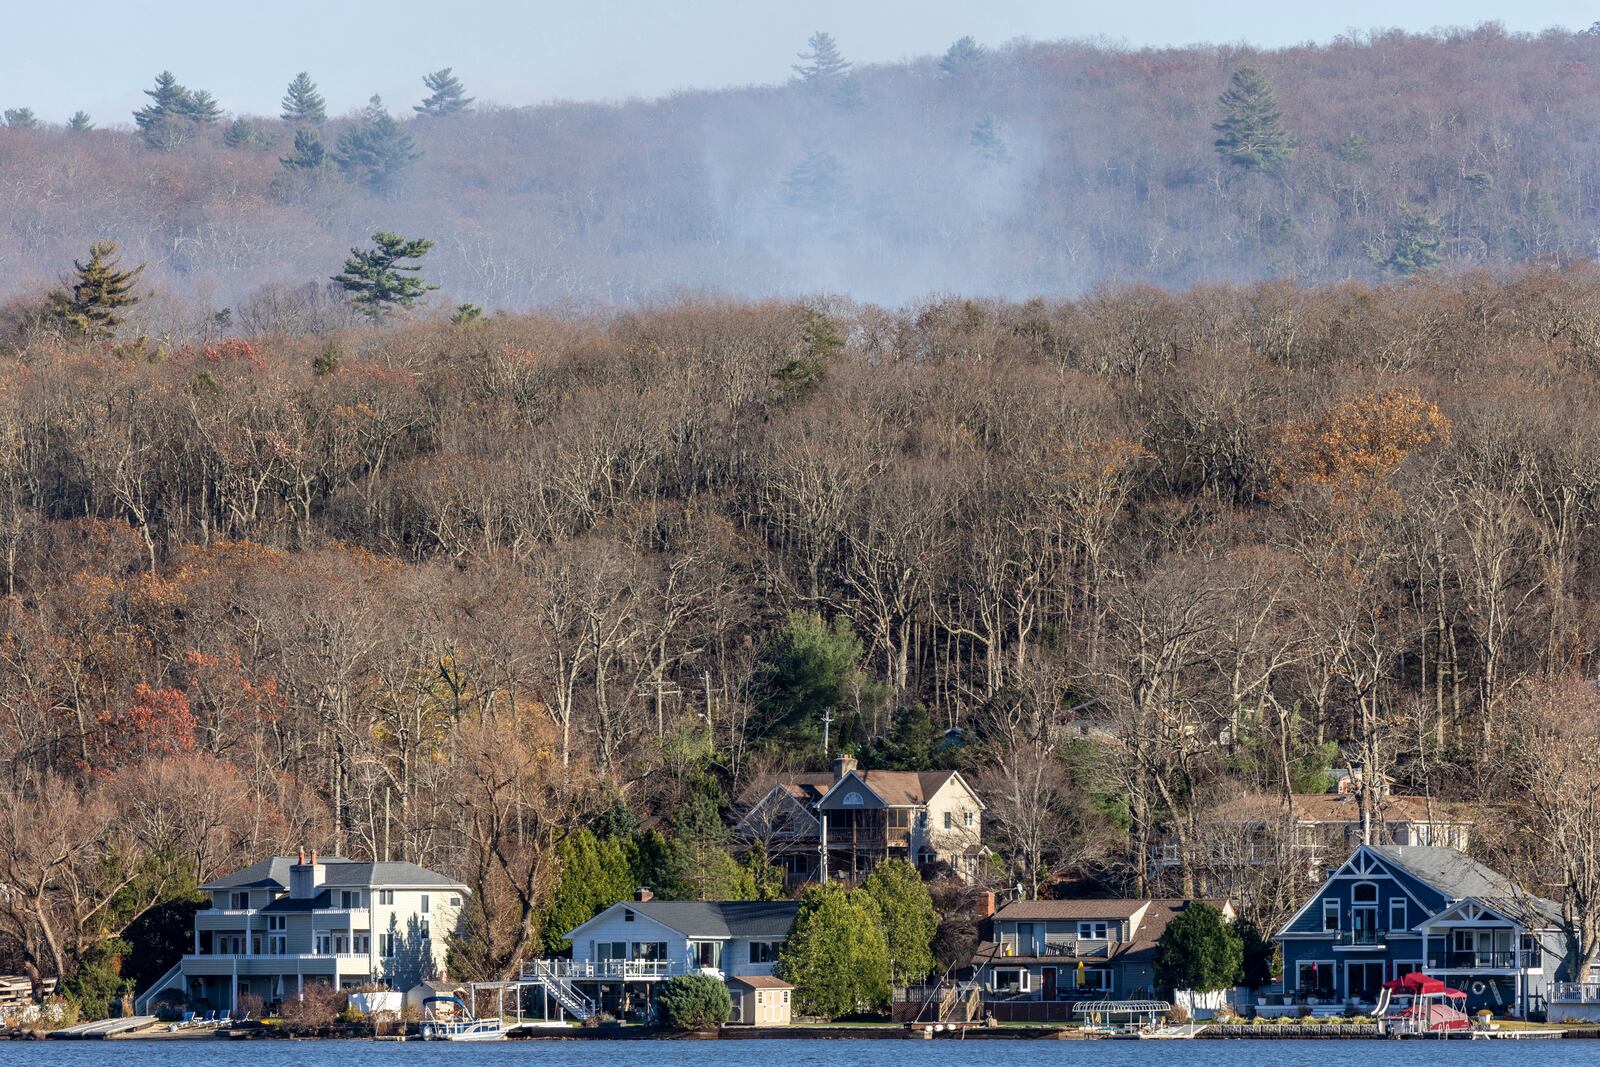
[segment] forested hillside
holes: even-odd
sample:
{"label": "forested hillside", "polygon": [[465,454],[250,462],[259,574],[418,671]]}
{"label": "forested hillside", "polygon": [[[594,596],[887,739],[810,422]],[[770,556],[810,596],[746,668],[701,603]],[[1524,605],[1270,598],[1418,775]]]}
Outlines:
{"label": "forested hillside", "polygon": [[[1145,890],[1149,848],[1174,831],[1200,880],[1210,851],[1198,816],[1221,798],[1325,788],[1329,772],[1358,762],[1402,791],[1479,806],[1478,848],[1557,896],[1585,832],[1557,835],[1550,821],[1592,810],[1598,640],[1600,274],[1576,268],[1372,286],[1122,289],[1068,303],[936,302],[903,314],[849,304],[691,302],[603,319],[504,316],[159,349],[149,342],[37,342],[8,358],[0,384],[0,884],[0,947],[22,966],[113,989],[121,935],[225,865],[298,843],[413,860],[460,876],[474,888],[471,935],[456,947],[458,974],[501,973],[539,941],[577,830],[647,842],[662,890],[690,896],[762,892],[764,870],[728,858],[728,800],[761,771],[823,764],[822,711],[833,712],[832,742],[873,767],[962,766],[983,794],[999,884],[1087,872],[1124,891]],[[1302,868],[1265,867],[1240,904],[1264,926],[1294,903]]]}
{"label": "forested hillside", "polygon": [[[1600,36],[1554,32],[1529,39],[1489,27],[1440,35],[1387,33],[1265,53],[1234,45],[1130,52],[1091,43],[954,44],[949,54],[896,65],[849,67],[849,40],[805,51],[797,78],[780,86],[680,93],[662,101],[520,107],[470,106],[471,71],[454,73],[456,93],[419,115],[406,100],[320,122],[313,79],[280,117],[229,119],[228,106],[195,86],[193,107],[177,78],[157,83],[137,132],[126,115],[80,116],[72,127],[53,127],[14,100],[0,134],[0,294],[51,282],[91,240],[115,240],[151,269],[147,280],[199,315],[225,308],[253,328],[288,327],[284,292],[260,289],[327,278],[347,248],[379,228],[438,240],[432,270],[451,296],[497,308],[625,304],[693,290],[762,297],[832,291],[892,305],[936,291],[1017,296],[1078,294],[1101,282],[1179,285],[1274,276],[1316,282],[1412,273],[1440,265],[1492,265],[1589,257],[1600,239]],[[1241,69],[1258,72],[1234,110],[1268,122],[1280,144],[1217,146],[1229,113],[1219,101]]]}

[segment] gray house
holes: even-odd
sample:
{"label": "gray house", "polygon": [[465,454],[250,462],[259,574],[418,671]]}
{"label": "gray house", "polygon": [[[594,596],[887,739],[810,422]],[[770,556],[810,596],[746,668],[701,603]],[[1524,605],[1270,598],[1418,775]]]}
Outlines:
{"label": "gray house", "polygon": [[402,990],[444,972],[447,936],[456,930],[467,889],[462,883],[412,863],[354,861],[337,857],[320,858],[315,853],[271,857],[200,886],[212,905],[196,913],[192,949],[135,1001],[139,1012],[149,1011],[164,994],[198,1006],[238,1011],[240,995],[250,994],[269,1004],[298,995],[307,983],[317,982],[343,988],[378,982]]}

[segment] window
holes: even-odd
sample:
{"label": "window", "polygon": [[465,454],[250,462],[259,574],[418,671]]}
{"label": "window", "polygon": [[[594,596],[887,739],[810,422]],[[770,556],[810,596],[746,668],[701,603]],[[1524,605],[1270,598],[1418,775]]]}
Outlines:
{"label": "window", "polygon": [[268,931],[286,931],[286,916],[282,915],[268,915]]}
{"label": "window", "polygon": [[422,894],[420,897],[419,911],[425,915],[431,911],[430,904],[430,896],[427,894]]}
{"label": "window", "polygon": [[462,903],[460,895],[451,895],[448,899],[448,906],[452,908],[460,908]]}
{"label": "window", "polygon": [[231,899],[230,906],[232,910],[249,910],[249,893],[247,892],[235,892],[231,894]]}
{"label": "window", "polygon": [[394,891],[391,889],[382,889],[377,891],[379,905],[394,905]]}
{"label": "window", "polygon": [[331,951],[330,935],[325,932],[319,932],[315,934],[314,953],[318,955],[328,955]]}
{"label": "window", "polygon": [[426,916],[422,916],[419,920],[419,936],[421,940],[426,941],[431,939],[430,919]]}
{"label": "window", "polygon": [[689,941],[688,946],[690,959],[693,966],[709,969],[720,969],[722,952],[722,941]]}
{"label": "window", "polygon": [[963,812],[963,823],[964,827],[969,829],[974,828],[976,821],[976,813],[972,811],[968,810]]}
{"label": "window", "polygon": [[1393,963],[1394,979],[1398,980],[1411,973],[1421,970],[1421,964],[1418,962],[1398,962]]}
{"label": "window", "polygon": [[1101,921],[1079,921],[1077,937],[1081,940],[1108,940],[1108,923]]}
{"label": "window", "polygon": [[636,917],[635,913],[631,910],[625,909],[623,915],[624,921],[631,922],[635,921]]}
{"label": "window", "polygon": [[632,947],[632,959],[636,961],[665,961],[667,957],[667,946],[665,942],[633,942]]}
{"label": "window", "polygon": [[943,812],[943,824],[945,830],[950,830],[954,828],[954,813],[949,811]]}
{"label": "window", "polygon": [[1352,901],[1356,904],[1377,904],[1377,889],[1374,884],[1365,882],[1354,885],[1352,892]]}
{"label": "window", "polygon": [[1085,968],[1081,973],[1081,981],[1078,977],[1079,973],[1075,968],[1069,971],[1077,989],[1101,992],[1109,992],[1112,988],[1112,972],[1110,968],[1099,967],[1097,968]]}
{"label": "window", "polygon": [[1297,971],[1298,983],[1297,988],[1301,993],[1319,997],[1331,997],[1334,989],[1335,967],[1332,962],[1303,962],[1298,965]]}
{"label": "window", "polygon": [[354,935],[353,944],[353,951],[358,954],[365,955],[370,954],[370,934],[358,933]]}
{"label": "window", "polygon": [[396,954],[397,935],[392,930],[379,934],[379,955],[384,958],[393,958]]}
{"label": "window", "polygon": [[847,806],[860,806],[864,804],[864,799],[862,793],[853,791],[846,794],[843,799],[843,804]]}
{"label": "window", "polygon": [[356,890],[342,890],[340,897],[340,905],[342,909],[349,910],[355,910],[362,908],[362,895],[360,891]]}
{"label": "window", "polygon": [[1323,931],[1336,931],[1340,929],[1340,906],[1338,900],[1330,898],[1323,901]]}
{"label": "window", "polygon": [[1402,898],[1391,898],[1389,902],[1389,930],[1394,931],[1402,931],[1408,929],[1406,901]]}
{"label": "window", "polygon": [[767,964],[775,962],[782,942],[774,941],[750,941],[749,962],[753,964]]}
{"label": "window", "polygon": [[594,959],[599,962],[607,962],[623,960],[627,959],[627,943],[620,941],[611,942],[596,942],[594,948]]}
{"label": "window", "polygon": [[1003,993],[1027,993],[1030,989],[1030,974],[1026,969],[1000,968],[993,972],[991,983],[993,991]]}

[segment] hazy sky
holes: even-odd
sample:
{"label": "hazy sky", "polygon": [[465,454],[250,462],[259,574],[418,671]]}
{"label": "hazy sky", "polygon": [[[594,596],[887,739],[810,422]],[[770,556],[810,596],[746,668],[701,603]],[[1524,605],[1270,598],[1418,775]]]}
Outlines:
{"label": "hazy sky", "polygon": [[1120,3],[1036,0],[386,0],[81,0],[47,3],[5,2],[5,56],[0,65],[0,107],[27,106],[51,122],[83,107],[102,125],[125,124],[157,70],[170,67],[183,83],[212,91],[229,111],[274,115],[285,83],[298,70],[309,69],[336,114],[358,107],[375,91],[399,109],[421,98],[420,73],[450,65],[477,97],[503,104],[661,95],[674,89],[781,82],[809,33],[820,28],[834,33],[847,57],[858,62],[890,61],[936,52],[966,33],[991,46],[1023,36],[1039,40],[1101,36],[1135,46],[1244,41],[1268,47],[1329,38],[1350,29],[1396,26],[1413,30],[1500,20],[1512,31],[1586,27],[1600,17],[1600,6],[1590,0],[1353,0],[1317,5],[1279,0],[1130,0]]}

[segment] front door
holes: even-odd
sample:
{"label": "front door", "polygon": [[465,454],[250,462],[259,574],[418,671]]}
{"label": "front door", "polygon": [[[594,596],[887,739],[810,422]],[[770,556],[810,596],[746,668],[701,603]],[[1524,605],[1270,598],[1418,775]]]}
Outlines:
{"label": "front door", "polygon": [[1043,999],[1047,1001],[1053,1001],[1057,999],[1058,979],[1058,972],[1056,967],[1045,967],[1043,971]]}
{"label": "front door", "polygon": [[1376,962],[1351,963],[1347,964],[1347,999],[1360,1003],[1372,1003],[1378,999],[1383,980],[1383,964]]}

